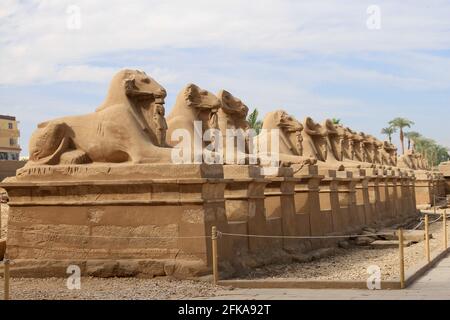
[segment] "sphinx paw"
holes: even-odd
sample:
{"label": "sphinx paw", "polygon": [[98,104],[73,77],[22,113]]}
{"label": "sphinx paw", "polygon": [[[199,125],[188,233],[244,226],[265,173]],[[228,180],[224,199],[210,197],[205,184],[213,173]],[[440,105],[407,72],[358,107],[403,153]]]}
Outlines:
{"label": "sphinx paw", "polygon": [[81,150],[73,150],[65,152],[60,156],[60,164],[84,164],[92,162],[87,153]]}

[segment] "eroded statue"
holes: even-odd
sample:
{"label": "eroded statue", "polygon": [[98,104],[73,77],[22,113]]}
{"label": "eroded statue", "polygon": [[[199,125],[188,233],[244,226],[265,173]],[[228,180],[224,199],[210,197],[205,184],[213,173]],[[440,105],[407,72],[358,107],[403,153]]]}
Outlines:
{"label": "eroded statue", "polygon": [[302,130],[303,132],[303,125],[294,118],[282,110],[276,110],[278,111],[269,112],[264,119],[261,133],[254,139],[255,143],[258,144],[258,151],[260,152],[261,158],[264,158],[263,150],[266,149],[269,156],[273,152],[277,152],[274,149],[274,145],[271,140],[271,134],[272,130],[277,129],[279,130],[278,150],[280,162],[284,165],[294,164],[295,165],[310,165],[314,164],[318,161],[312,157],[304,156],[303,141]]}
{"label": "eroded statue", "polygon": [[[311,117],[306,117],[303,124],[304,128],[302,135],[304,140],[304,148],[305,156],[317,159],[317,165],[321,168],[343,171],[344,169],[343,164],[338,161],[333,153],[332,147],[328,135],[328,131],[327,127],[332,125],[330,120],[325,121],[324,125],[317,124]],[[332,138],[335,133],[337,131],[333,131]],[[341,151],[337,150],[335,151],[338,153]],[[332,130],[335,130],[334,126]]]}
{"label": "eroded statue", "polygon": [[417,152],[413,149],[406,151],[405,155],[398,157],[398,167],[403,168],[407,168],[415,170],[429,170],[429,166],[426,163],[425,159],[422,154]]}
{"label": "eroded statue", "polygon": [[345,131],[342,125],[334,124],[331,120],[327,119],[324,124],[327,130],[329,143],[330,143],[330,147],[333,156],[336,161],[343,161],[343,147],[345,136]]}
{"label": "eroded statue", "polygon": [[[189,135],[190,140],[187,144],[191,147],[192,160],[194,160],[195,149],[196,145],[194,141],[201,138],[201,146],[198,147],[200,151],[212,142],[203,139],[205,132],[209,129],[218,129],[218,111],[221,106],[219,99],[213,94],[201,88],[194,84],[188,84],[177,96],[175,104],[167,118],[168,127],[167,136],[167,143],[171,146],[177,146],[182,139],[177,133],[173,139],[174,130],[181,129]],[[194,121],[200,123],[198,127],[194,125]]]}
{"label": "eroded statue", "polygon": [[166,96],[166,91],[160,84],[141,71],[125,69],[118,72],[112,79],[106,99],[95,112],[85,115],[65,117],[41,123],[31,137],[29,148],[30,160],[26,166],[68,164],[84,164],[97,162],[112,163],[132,162],[137,163],[169,163],[171,159],[171,149],[166,147],[165,138],[167,126],[164,116],[164,100]]}
{"label": "eroded statue", "polygon": [[370,163],[372,164],[376,164],[376,148],[377,150],[375,138],[373,136],[365,134],[366,133],[361,132],[360,134],[363,138],[362,143],[362,147],[364,162]]}
{"label": "eroded statue", "polygon": [[398,157],[398,167],[401,168],[416,170],[418,169],[417,166],[415,152],[414,150],[407,150],[406,153]]}
{"label": "eroded statue", "polygon": [[[221,90],[217,95],[220,102],[221,106],[218,112],[218,127],[222,135],[223,143],[223,157],[226,164],[229,160],[232,163],[238,163],[238,155],[241,154],[240,158],[244,159],[248,158],[249,150],[249,139],[248,130],[250,129],[250,125],[247,120],[248,108],[241,100],[225,90]],[[227,146],[234,149],[233,151],[234,158],[227,157]],[[243,143],[243,145],[238,147],[238,136]],[[228,146],[228,142],[232,142],[232,146]],[[229,134],[227,136],[227,129]]]}
{"label": "eroded statue", "polygon": [[[343,144],[343,154],[344,164],[346,168],[369,168],[374,167],[372,163],[368,161],[368,153],[365,147],[365,136],[361,133],[357,133],[349,128],[348,127],[344,128],[345,133]],[[375,154],[374,156],[376,157],[379,155]]]}
{"label": "eroded statue", "polygon": [[388,142],[389,141],[384,141],[381,153],[382,157],[382,164],[386,166],[390,166],[393,167],[397,166],[397,149],[393,144]]}

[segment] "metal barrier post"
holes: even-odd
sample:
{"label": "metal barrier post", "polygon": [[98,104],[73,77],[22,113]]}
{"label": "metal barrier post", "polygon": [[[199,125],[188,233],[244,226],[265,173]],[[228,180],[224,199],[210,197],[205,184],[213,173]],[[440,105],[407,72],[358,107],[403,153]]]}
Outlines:
{"label": "metal barrier post", "polygon": [[219,280],[218,267],[218,263],[217,244],[217,230],[215,226],[213,226],[212,229],[212,238],[211,236],[212,242],[212,253],[213,273],[213,284],[216,285],[217,285]]}
{"label": "metal barrier post", "polygon": [[403,230],[400,228],[398,231],[399,250],[400,278],[400,287],[402,290],[405,286],[405,278],[404,259],[404,245],[403,234]]}
{"label": "metal barrier post", "polygon": [[425,214],[425,252],[428,263],[429,262],[431,261],[430,255],[429,230],[429,218],[428,214]]}

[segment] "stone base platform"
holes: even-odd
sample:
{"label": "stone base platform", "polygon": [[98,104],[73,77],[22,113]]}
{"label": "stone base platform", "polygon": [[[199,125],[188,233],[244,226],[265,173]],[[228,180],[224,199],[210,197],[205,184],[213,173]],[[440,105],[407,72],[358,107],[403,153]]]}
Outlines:
{"label": "stone base platform", "polygon": [[[23,271],[22,275],[47,276],[64,273],[69,264],[76,264],[89,275],[144,275],[149,276],[174,274],[193,275],[207,271],[210,264],[210,242],[211,226],[225,229],[226,220],[223,194],[226,182],[223,178],[223,167],[219,165],[173,165],[144,164],[140,165],[96,165],[46,166],[20,169],[16,177],[7,179],[1,186],[7,191],[10,200],[7,245],[7,257],[15,261],[14,269]],[[221,250],[222,255],[226,256],[226,250]]]}

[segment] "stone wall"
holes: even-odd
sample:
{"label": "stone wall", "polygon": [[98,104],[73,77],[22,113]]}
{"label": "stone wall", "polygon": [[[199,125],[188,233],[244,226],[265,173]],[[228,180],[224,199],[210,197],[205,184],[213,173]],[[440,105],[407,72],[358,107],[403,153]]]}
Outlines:
{"label": "stone wall", "polygon": [[[84,274],[96,276],[143,276],[174,275],[180,277],[199,276],[211,272],[211,228],[214,224],[224,234],[219,241],[219,253],[223,271],[230,272],[276,261],[303,252],[332,244],[334,240],[243,237],[242,235],[285,236],[319,236],[354,233],[369,225],[379,227],[402,221],[417,214],[415,206],[413,173],[399,170],[361,169],[340,172],[330,176],[319,175],[316,165],[294,174],[293,168],[278,168],[268,175],[257,166],[161,165],[136,165],[110,169],[100,166],[87,172],[83,166],[53,167],[39,172],[39,181],[4,184],[10,198],[9,226],[7,244],[8,256],[16,262],[14,272],[23,276],[64,276],[68,264],[78,264]],[[45,181],[47,176],[58,177],[58,181]],[[30,176],[35,170],[23,170]]]}
{"label": "stone wall", "polygon": [[[395,146],[364,133],[351,130],[328,119],[321,124],[308,117],[301,123],[281,109],[268,113],[263,122],[261,133],[256,137],[249,135],[240,140],[245,147],[239,150],[227,143],[229,147],[244,156],[245,164],[235,165],[234,156],[226,159],[226,164],[174,164],[174,152],[182,151],[188,160],[198,160],[197,154],[187,152],[210,147],[202,138],[210,129],[251,131],[247,118],[249,108],[238,98],[223,89],[217,96],[193,84],[187,85],[179,94],[166,122],[164,102],[166,90],[143,71],[124,69],[114,76],[104,102],[93,112],[83,115],[65,117],[40,123],[29,142],[30,160],[25,167],[15,171],[22,163],[5,162],[1,173],[9,177],[0,184],[9,194],[7,256],[14,261],[13,274],[21,276],[66,276],[67,266],[74,264],[80,266],[83,276],[160,276],[197,277],[211,272],[211,230],[214,225],[219,231],[219,257],[222,271],[231,272],[280,261],[306,251],[331,245],[338,240],[322,236],[354,234],[369,226],[381,227],[403,221],[417,214],[416,204],[429,205],[434,197],[445,193],[442,175],[428,170],[421,157],[413,152],[398,158]],[[183,148],[168,138],[178,129],[183,131],[182,142],[194,141]],[[228,154],[228,150],[215,150],[214,159]],[[256,145],[256,152],[250,152],[251,141]],[[258,165],[248,165],[256,158]],[[263,144],[270,148],[263,153]],[[271,129],[276,133],[273,142]]]}
{"label": "stone wall", "polygon": [[8,177],[12,177],[16,175],[16,170],[17,170],[23,167],[26,163],[26,161],[18,161],[4,160],[0,160],[0,181]]}

